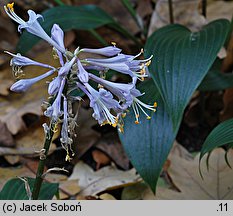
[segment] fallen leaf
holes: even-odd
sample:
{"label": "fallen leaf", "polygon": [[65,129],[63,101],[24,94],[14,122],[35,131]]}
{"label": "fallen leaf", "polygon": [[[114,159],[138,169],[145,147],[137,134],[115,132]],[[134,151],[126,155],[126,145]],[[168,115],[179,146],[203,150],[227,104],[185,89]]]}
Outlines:
{"label": "fallen leaf", "polygon": [[79,179],[79,185],[81,190],[78,196],[87,196],[91,195],[92,196],[97,194],[108,189],[116,187],[119,187],[126,184],[138,182],[139,177],[136,173],[136,169],[132,169],[128,171],[123,171],[119,170],[114,166],[106,166],[95,172],[93,169],[86,164],[81,161],[74,166],[74,169],[72,174],[69,178],[69,180],[75,179]]}
{"label": "fallen leaf", "polygon": [[231,20],[232,16],[233,6],[233,2],[231,1],[225,1],[219,0],[221,1],[213,1],[212,3],[208,4],[207,9],[207,17],[208,21],[212,21],[217,19],[224,18],[230,20]]}
{"label": "fallen leaf", "polygon": [[[192,30],[196,31],[201,29],[202,26],[206,24],[206,20],[205,20],[204,16],[201,15],[198,10],[199,0],[173,0],[172,3],[173,5],[173,9],[174,23],[178,23],[186,26]],[[149,28],[149,32],[148,35],[151,35],[155,30],[164,26],[170,24],[169,9],[168,4],[168,0],[160,0],[156,1],[156,6],[152,16]]]}
{"label": "fallen leaf", "polygon": [[[73,138],[74,148],[76,157],[71,161],[74,163],[76,163],[79,159],[81,157],[95,144],[98,139],[99,139],[100,135],[99,133],[92,129],[93,126],[97,124],[97,123],[93,117],[92,116],[92,111],[93,110],[89,109],[88,110],[81,107],[79,110],[77,123],[76,132],[77,136]],[[77,106],[77,104],[74,104],[74,106]]]}
{"label": "fallen leaf", "polygon": [[127,156],[119,139],[118,134],[114,131],[115,132],[110,132],[103,135],[95,145],[95,149],[96,148],[107,154],[107,156],[109,156],[116,165],[124,169],[125,170],[129,169],[130,162]]}
{"label": "fallen leaf", "polygon": [[80,192],[80,190],[79,183],[77,179],[72,179],[74,180],[63,181],[61,182],[60,180],[59,189],[63,190],[61,191],[64,192],[70,196],[73,196]]}
{"label": "fallen leaf", "polygon": [[[20,155],[21,154],[33,156],[38,156],[38,153],[36,153],[42,149],[44,145],[45,135],[44,130],[42,126],[43,118],[38,124],[31,127],[25,133],[17,135],[15,138],[16,142],[16,151],[18,150]],[[49,155],[50,154],[56,149],[56,145],[53,143],[51,143],[49,151]],[[52,140],[52,141],[56,139],[59,135],[59,132],[56,132]],[[22,152],[23,149],[26,152]]]}
{"label": "fallen leaf", "polygon": [[[209,170],[208,172],[205,159],[206,160],[207,155],[202,159],[201,163],[201,167],[203,179],[201,177],[199,171],[199,153],[192,161],[172,155],[170,157],[171,161],[171,165],[169,169],[168,168],[168,173],[173,182],[180,191],[180,192],[174,190],[161,188],[158,187],[156,197],[148,190],[143,194],[143,199],[161,199],[184,200],[226,200],[231,200],[233,197],[233,186],[232,182],[233,174],[233,170],[226,165],[225,156],[225,152],[222,148],[218,148],[213,151],[210,156],[209,161]],[[233,150],[231,149],[228,153],[229,164],[233,164]]]}
{"label": "fallen leaf", "polygon": [[19,166],[21,167],[7,168],[0,168],[0,190],[2,189],[4,185],[9,179],[17,177],[33,177],[33,178],[35,177],[34,173],[33,173],[28,169],[24,166]]}
{"label": "fallen leaf", "polygon": [[0,95],[5,96],[9,95],[9,90],[11,85],[14,83],[13,80],[6,79],[2,80],[0,77]]}
{"label": "fallen leaf", "polygon": [[101,166],[110,164],[111,160],[106,154],[101,151],[97,150],[93,150],[92,152],[92,156],[94,160],[96,163],[96,170],[99,170]]}
{"label": "fallen leaf", "polygon": [[4,157],[7,161],[9,164],[14,165],[20,162],[20,156],[16,155],[12,156],[13,155],[5,155]]}
{"label": "fallen leaf", "polygon": [[6,123],[4,123],[0,121],[0,146],[3,147],[13,147],[15,146],[15,142],[12,135],[11,134],[5,124]]}
{"label": "fallen leaf", "polygon": [[116,200],[116,198],[110,194],[106,193],[102,194],[99,196],[99,199],[104,200]]}

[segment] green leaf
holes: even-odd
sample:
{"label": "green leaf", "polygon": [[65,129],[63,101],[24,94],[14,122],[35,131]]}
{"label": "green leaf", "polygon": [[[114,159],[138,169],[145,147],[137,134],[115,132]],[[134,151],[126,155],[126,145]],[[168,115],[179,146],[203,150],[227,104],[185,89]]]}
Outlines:
{"label": "green leaf", "polygon": [[221,123],[213,129],[211,133],[209,134],[204,143],[201,150],[200,159],[208,152],[211,152],[214,148],[227,144],[232,144],[233,142],[233,119],[230,119]]}
{"label": "green leaf", "polygon": [[[117,22],[113,18],[100,8],[94,5],[85,5],[81,6],[60,6],[49,9],[43,12],[42,14],[44,18],[44,22],[41,22],[42,27],[44,28],[46,32],[50,35],[50,31],[54,23],[59,24],[61,28],[65,31],[72,30],[70,29],[89,30],[94,29],[104,25],[110,24],[114,24]],[[21,53],[25,53],[35,45],[35,44],[41,39],[37,37],[25,31],[24,31],[20,39],[17,47],[17,51]]]}
{"label": "green leaf", "polygon": [[201,91],[213,91],[222,90],[233,87],[233,74],[221,72],[221,65],[222,61],[220,59],[216,59],[216,60],[207,74],[203,80],[198,88]]}
{"label": "green leaf", "polygon": [[[4,186],[0,193],[0,200],[27,200],[29,199],[26,192],[25,187],[25,183],[21,180],[19,178],[16,178],[9,180]],[[39,200],[50,200],[52,199],[54,195],[58,193],[58,184],[56,183],[51,183],[43,182],[39,196]],[[27,178],[28,180],[29,185],[32,191],[35,179],[29,178]]]}
{"label": "green leaf", "polygon": [[119,133],[120,138],[126,152],[129,158],[133,165],[146,183],[148,183],[152,190],[155,192],[156,185],[163,165],[165,161],[172,146],[178,128],[176,128],[174,132],[172,125],[172,122],[165,109],[163,101],[159,95],[153,80],[148,81],[144,82],[139,85],[140,92],[146,92],[142,99],[145,103],[152,104],[157,100],[158,106],[157,111],[151,115],[151,119],[147,120],[143,113],[140,117],[140,124],[134,124],[135,118],[132,108],[124,120],[125,124],[124,129],[124,133]]}
{"label": "green leaf", "polygon": [[150,36],[145,46],[145,54],[147,57],[153,54],[154,56],[150,69],[153,79],[156,84],[170,116],[171,116],[174,128],[176,128],[182,117],[185,108],[195,90],[199,85],[213,63],[216,57],[218,52],[224,43],[229,29],[229,21],[222,19],[210,23],[204,27],[202,31],[198,32],[192,32],[185,27],[177,24],[164,27],[158,30]]}

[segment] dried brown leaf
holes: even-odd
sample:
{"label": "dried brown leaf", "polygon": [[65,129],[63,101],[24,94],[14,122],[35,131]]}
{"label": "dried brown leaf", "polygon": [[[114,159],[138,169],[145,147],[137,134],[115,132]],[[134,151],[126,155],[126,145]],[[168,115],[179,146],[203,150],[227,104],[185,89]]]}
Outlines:
{"label": "dried brown leaf", "polygon": [[[225,151],[219,148],[214,150],[211,154],[209,161],[209,170],[207,170],[206,161],[206,157],[202,158],[201,168],[204,179],[201,178],[199,171],[199,153],[194,160],[188,160],[181,158],[176,155],[171,155],[171,165],[168,172],[172,180],[180,192],[170,189],[158,188],[156,198],[148,189],[144,194],[144,199],[159,199],[194,200],[198,200],[227,199],[231,200],[233,197],[233,186],[232,182],[233,174],[233,170],[226,165],[225,156]],[[228,154],[229,163],[233,165],[233,150],[230,150]]]}
{"label": "dried brown leaf", "polygon": [[119,170],[114,166],[106,166],[97,171],[92,170],[89,166],[81,161],[74,166],[74,169],[72,174],[69,178],[69,180],[75,179],[79,179],[79,185],[81,190],[79,194],[77,195],[82,196],[87,196],[91,195],[92,196],[97,194],[107,189],[115,187],[125,186],[125,184],[133,183],[138,181],[139,177],[136,173],[136,169],[132,169],[128,171],[123,171]]}
{"label": "dried brown leaf", "polygon": [[22,177],[26,176],[27,177],[35,177],[33,173],[27,168],[23,166],[19,167],[9,168],[0,168],[0,190],[1,190],[5,183],[11,178]]}
{"label": "dried brown leaf", "polygon": [[15,142],[12,135],[11,134],[5,124],[6,123],[4,123],[0,121],[0,146],[3,147],[13,147],[15,146]]}

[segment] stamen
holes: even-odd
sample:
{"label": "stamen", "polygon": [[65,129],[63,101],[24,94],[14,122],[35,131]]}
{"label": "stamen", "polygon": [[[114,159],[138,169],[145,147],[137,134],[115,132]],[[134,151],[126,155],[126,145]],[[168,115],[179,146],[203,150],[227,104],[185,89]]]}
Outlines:
{"label": "stamen", "polygon": [[149,60],[149,61],[144,64],[148,67],[151,63],[151,60]]}
{"label": "stamen", "polygon": [[7,8],[12,11],[14,11],[14,7],[13,9],[14,5],[14,2],[10,3],[7,4]]}
{"label": "stamen", "polygon": [[112,42],[110,43],[114,46],[116,46],[116,42]]}

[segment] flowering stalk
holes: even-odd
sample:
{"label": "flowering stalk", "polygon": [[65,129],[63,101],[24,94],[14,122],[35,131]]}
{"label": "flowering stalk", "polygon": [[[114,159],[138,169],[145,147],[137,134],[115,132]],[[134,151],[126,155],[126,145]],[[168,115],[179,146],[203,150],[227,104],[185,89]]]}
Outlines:
{"label": "flowering stalk", "polygon": [[47,157],[51,142],[52,142],[52,140],[56,126],[55,124],[51,124],[49,128],[45,129],[46,137],[44,144],[42,155],[41,154],[40,159],[37,171],[36,176],[35,182],[33,187],[32,196],[33,200],[37,200],[39,196],[40,191],[43,180],[43,176],[42,178],[44,172],[46,159]]}
{"label": "flowering stalk", "polygon": [[[60,65],[58,68],[32,60],[19,54],[16,55],[8,52],[6,53],[12,56],[11,64],[15,77],[20,78],[23,72],[22,67],[34,65],[35,66],[49,68],[49,71],[37,77],[29,79],[22,79],[13,84],[10,89],[16,92],[24,92],[37,82],[46,78],[48,79],[50,75],[56,74],[55,78],[51,80],[48,86],[48,93],[54,99],[48,105],[44,113],[50,120],[50,127],[44,124],[45,134],[45,141],[39,163],[32,195],[33,199],[38,199],[39,193],[43,180],[43,175],[45,163],[54,132],[61,123],[61,135],[60,139],[61,145],[67,153],[65,160],[69,161],[72,159],[70,155],[74,155],[72,148],[73,141],[72,137],[75,136],[76,116],[72,110],[72,103],[76,101],[82,102],[81,97],[74,97],[68,93],[74,90],[82,91],[86,95],[90,102],[90,107],[93,111],[93,116],[101,126],[107,124],[118,128],[119,132],[123,132],[124,123],[123,119],[130,107],[135,115],[135,124],[140,124],[140,113],[143,113],[148,120],[151,118],[150,113],[156,112],[157,103],[150,105],[144,103],[137,98],[143,95],[136,87],[137,80],[143,81],[148,75],[148,67],[151,61],[152,56],[147,59],[138,59],[144,51],[134,56],[121,53],[121,49],[117,48],[115,42],[110,46],[97,49],[87,48],[78,48],[73,52],[66,49],[64,45],[64,31],[55,23],[51,30],[51,37],[46,33],[38,21],[39,18],[43,19],[43,17],[31,10],[28,11],[29,17],[29,21],[24,21],[14,12],[13,3],[4,6],[5,10],[9,17],[19,24],[18,29],[20,33],[23,28],[30,33],[39,36],[53,46],[53,56],[59,59]],[[105,79],[105,75],[109,69],[128,75],[133,80],[129,83],[117,83]],[[94,58],[88,57],[84,59],[78,54],[83,53],[99,55],[99,57]],[[98,89],[93,88],[90,82],[94,82],[98,84]],[[94,75],[91,70],[99,70],[99,76]]]}

